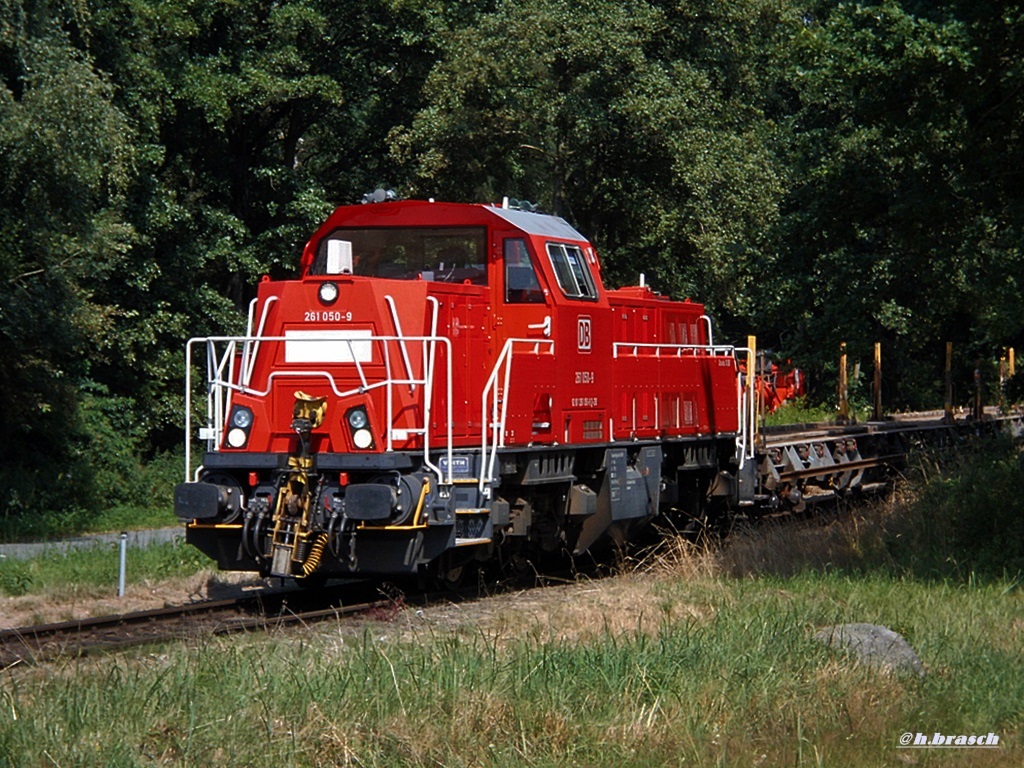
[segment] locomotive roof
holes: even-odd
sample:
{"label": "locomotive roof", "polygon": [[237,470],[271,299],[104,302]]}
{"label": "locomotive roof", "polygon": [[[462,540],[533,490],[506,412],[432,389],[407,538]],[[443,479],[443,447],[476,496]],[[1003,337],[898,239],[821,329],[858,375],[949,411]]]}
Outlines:
{"label": "locomotive roof", "polygon": [[485,208],[528,234],[583,241],[587,239],[563,219],[556,216],[525,211],[517,209],[510,209],[491,206],[485,206]]}
{"label": "locomotive roof", "polygon": [[454,203],[417,200],[395,201],[344,206],[337,208],[312,239],[317,240],[331,230],[340,226],[364,227],[369,226],[432,226],[485,225],[489,214],[496,216],[527,234],[579,241],[587,241],[585,237],[561,217],[487,204]]}

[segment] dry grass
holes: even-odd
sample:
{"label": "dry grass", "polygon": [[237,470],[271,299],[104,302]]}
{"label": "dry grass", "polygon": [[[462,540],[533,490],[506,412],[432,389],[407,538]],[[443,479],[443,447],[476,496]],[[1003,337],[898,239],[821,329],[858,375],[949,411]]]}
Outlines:
{"label": "dry grass", "polygon": [[0,597],[0,628],[18,627],[44,623],[68,621],[92,617],[159,608],[169,605],[210,598],[224,598],[253,581],[253,574],[220,572],[207,569],[191,576],[155,581],[148,580],[129,585],[123,597],[116,596],[116,584],[111,587],[83,586],[72,583],[37,594]]}
{"label": "dry grass", "polygon": [[915,496],[902,487],[888,497],[853,505],[805,519],[789,517],[762,520],[734,528],[725,541],[700,547],[679,536],[668,535],[661,544],[633,560],[630,569],[638,572],[668,575],[687,580],[713,581],[725,577],[737,578],[773,576],[786,578],[807,571],[825,572],[832,571],[857,572],[898,567],[889,549],[890,542],[901,539],[918,526],[927,525],[914,505]]}
{"label": "dry grass", "polygon": [[767,522],[734,533],[725,546],[715,553],[714,562],[719,574],[735,577],[772,575],[782,577],[794,576],[808,569],[821,572],[837,569],[854,572],[887,564],[882,542],[885,532],[885,506],[876,506],[866,512],[854,511],[840,518],[827,520]]}
{"label": "dry grass", "polygon": [[655,638],[665,626],[677,622],[706,621],[714,617],[715,609],[710,604],[680,603],[673,601],[652,601],[651,594],[656,591],[659,577],[649,573],[635,573],[600,582],[575,584],[520,593],[510,599],[494,598],[498,608],[489,619],[473,621],[478,630],[496,637],[522,635],[540,640],[575,644],[603,637],[626,637],[641,634]]}

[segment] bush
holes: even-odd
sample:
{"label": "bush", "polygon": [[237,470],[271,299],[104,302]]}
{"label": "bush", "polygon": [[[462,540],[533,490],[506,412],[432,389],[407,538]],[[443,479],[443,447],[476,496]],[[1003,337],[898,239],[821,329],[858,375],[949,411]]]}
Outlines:
{"label": "bush", "polygon": [[1024,496],[1020,493],[1024,482],[1024,457],[1018,444],[1008,439],[971,445],[950,457],[923,459],[917,468],[924,480],[917,498],[890,533],[889,544],[897,563],[936,575],[970,578],[976,576],[1000,578],[1024,573]]}
{"label": "bush", "polygon": [[104,388],[93,385],[86,390],[73,418],[69,417],[65,443],[61,446],[54,444],[49,452],[44,450],[26,451],[0,464],[0,486],[8,490],[0,498],[0,540],[36,540],[76,534],[91,530],[110,530],[141,524],[171,524],[174,519],[170,512],[173,485],[181,480],[182,449],[149,455],[144,433],[148,426],[130,398],[109,396]]}
{"label": "bush", "polygon": [[28,568],[23,562],[6,561],[0,561],[0,591],[10,596],[20,596],[26,594],[31,590],[33,583],[33,578]]}
{"label": "bush", "polygon": [[834,406],[810,404],[805,396],[785,401],[775,412],[764,415],[765,426],[779,426],[795,424],[824,422],[834,420],[836,416],[836,411]]}

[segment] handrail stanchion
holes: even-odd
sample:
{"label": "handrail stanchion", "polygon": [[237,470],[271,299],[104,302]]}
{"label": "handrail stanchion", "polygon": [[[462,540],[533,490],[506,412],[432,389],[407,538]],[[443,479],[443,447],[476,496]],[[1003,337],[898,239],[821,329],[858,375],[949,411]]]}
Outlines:
{"label": "handrail stanchion", "polygon": [[186,343],[185,376],[185,464],[185,474],[184,481],[188,483],[191,469],[191,356],[193,339],[191,339]]}
{"label": "handrail stanchion", "polygon": [[840,352],[838,382],[837,387],[838,405],[836,423],[842,425],[850,423],[850,416],[848,396],[847,359],[846,342],[840,344]]}
{"label": "handrail stanchion", "polygon": [[[508,338],[498,356],[481,393],[481,415],[483,422],[481,426],[481,471],[478,480],[478,488],[481,493],[488,493],[487,484],[492,477],[498,448],[504,446],[504,426],[507,418],[508,396],[513,348],[515,344],[528,344],[534,347],[533,354],[539,354],[539,348],[542,344],[553,351],[555,340],[547,339]],[[499,389],[502,393],[502,400],[499,408],[498,395]],[[498,376],[501,376],[502,387],[498,386]],[[489,442],[488,438],[488,430],[493,431]],[[492,401],[488,408],[488,400]]]}

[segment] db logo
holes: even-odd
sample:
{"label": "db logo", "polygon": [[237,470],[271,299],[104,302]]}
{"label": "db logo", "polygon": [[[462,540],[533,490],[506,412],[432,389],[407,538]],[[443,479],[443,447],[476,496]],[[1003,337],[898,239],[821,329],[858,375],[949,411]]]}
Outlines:
{"label": "db logo", "polygon": [[580,316],[578,319],[578,350],[581,352],[590,352],[592,347],[592,331],[591,318],[588,316]]}

